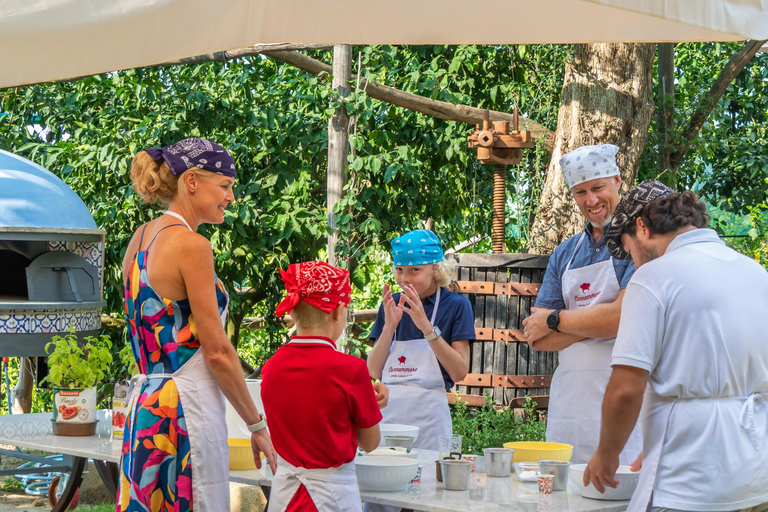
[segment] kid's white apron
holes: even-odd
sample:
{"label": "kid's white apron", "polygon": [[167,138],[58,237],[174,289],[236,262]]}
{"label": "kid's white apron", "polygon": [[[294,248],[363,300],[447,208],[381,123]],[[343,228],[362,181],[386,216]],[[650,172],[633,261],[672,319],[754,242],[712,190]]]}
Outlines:
{"label": "kid's white apron", "polygon": [[[438,450],[438,434],[452,434],[452,423],[445,390],[445,385],[438,361],[428,341],[424,338],[409,340],[396,340],[396,332],[382,374],[382,382],[389,387],[389,404],[381,411],[383,416],[382,424],[405,424],[419,426],[419,432],[413,448]],[[434,326],[440,300],[440,288],[438,287],[431,319]]]}

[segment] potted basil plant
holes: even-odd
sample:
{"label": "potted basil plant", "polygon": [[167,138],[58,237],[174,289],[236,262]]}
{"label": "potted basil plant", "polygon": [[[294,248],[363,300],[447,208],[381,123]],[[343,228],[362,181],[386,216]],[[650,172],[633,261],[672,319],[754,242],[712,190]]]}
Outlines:
{"label": "potted basil plant", "polygon": [[95,433],[97,420],[96,415],[97,399],[96,386],[97,382],[103,382],[112,361],[111,349],[112,345],[110,338],[104,334],[98,337],[86,336],[80,343],[72,327],[67,334],[63,336],[54,336],[47,346],[49,373],[46,379],[53,386],[53,433],[60,435],[91,435]]}

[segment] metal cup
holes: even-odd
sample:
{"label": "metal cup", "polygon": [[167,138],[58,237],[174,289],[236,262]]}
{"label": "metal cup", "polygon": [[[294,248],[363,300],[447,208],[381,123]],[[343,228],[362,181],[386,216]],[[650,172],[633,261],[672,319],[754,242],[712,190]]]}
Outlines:
{"label": "metal cup", "polygon": [[569,470],[570,462],[549,460],[550,461],[539,460],[539,468],[540,474],[544,475],[549,474],[554,476],[553,491],[562,491],[566,490],[569,476]]}
{"label": "metal cup", "polygon": [[414,438],[409,436],[399,435],[394,435],[392,436],[384,436],[385,445],[388,447],[403,447],[407,449],[412,449],[414,442]]}
{"label": "metal cup", "polygon": [[469,482],[471,474],[472,462],[465,460],[460,460],[446,459],[438,461],[440,465],[445,489],[450,490],[461,491],[469,489]]}
{"label": "metal cup", "polygon": [[506,477],[510,476],[512,459],[515,450],[504,448],[486,448],[482,450],[485,460],[487,476],[492,477]]}

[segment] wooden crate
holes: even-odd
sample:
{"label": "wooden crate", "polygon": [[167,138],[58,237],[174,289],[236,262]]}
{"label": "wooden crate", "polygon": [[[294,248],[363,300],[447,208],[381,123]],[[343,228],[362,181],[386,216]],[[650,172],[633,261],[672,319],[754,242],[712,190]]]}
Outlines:
{"label": "wooden crate", "polygon": [[[549,257],[529,254],[454,254],[445,256],[454,266],[452,290],[467,296],[472,304],[475,318],[476,340],[470,347],[470,374],[456,386],[455,390],[471,405],[482,405],[484,392],[491,390],[493,398],[499,404],[519,406],[526,395],[534,397],[540,407],[547,407],[551,377],[557,365],[557,352],[535,352],[523,341],[522,320],[529,315],[545,272]],[[450,392],[448,400],[454,401],[454,395]]]}

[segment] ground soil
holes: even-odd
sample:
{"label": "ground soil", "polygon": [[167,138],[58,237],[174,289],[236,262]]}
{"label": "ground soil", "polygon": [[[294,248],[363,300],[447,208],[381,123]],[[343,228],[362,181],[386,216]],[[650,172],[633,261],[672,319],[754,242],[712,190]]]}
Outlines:
{"label": "ground soil", "polygon": [[[21,490],[12,489],[0,476],[0,512],[21,512],[26,511],[30,512],[51,511],[47,496],[36,496],[28,494]],[[112,499],[91,464],[91,471],[84,474],[84,479],[81,489],[80,504],[95,504],[111,502]],[[28,461],[11,457],[3,456],[0,460],[0,469],[8,469],[18,467]],[[36,455],[43,456],[50,455],[45,453],[32,451]],[[0,446],[7,449],[13,449],[13,447]]]}

